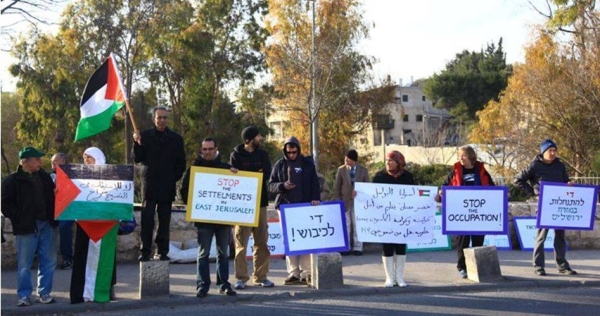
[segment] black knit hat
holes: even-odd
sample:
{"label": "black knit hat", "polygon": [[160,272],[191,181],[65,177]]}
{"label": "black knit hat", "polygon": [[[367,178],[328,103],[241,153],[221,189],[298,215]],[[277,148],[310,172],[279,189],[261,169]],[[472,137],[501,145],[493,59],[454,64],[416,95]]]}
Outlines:
{"label": "black knit hat", "polygon": [[346,153],[346,157],[356,162],[357,160],[358,162],[358,154],[356,150],[352,149]]}
{"label": "black knit hat", "polygon": [[254,126],[249,126],[245,128],[244,128],[241,134],[243,141],[246,143],[252,140],[258,135],[260,134],[260,131]]}

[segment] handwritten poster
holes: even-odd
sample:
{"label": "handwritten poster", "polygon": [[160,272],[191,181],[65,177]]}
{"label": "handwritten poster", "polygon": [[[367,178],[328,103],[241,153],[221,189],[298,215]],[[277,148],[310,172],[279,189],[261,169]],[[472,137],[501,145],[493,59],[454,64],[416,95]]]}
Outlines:
{"label": "handwritten poster", "polygon": [[450,237],[442,234],[441,221],[442,223],[442,217],[440,212],[437,212],[434,218],[434,222],[433,235],[430,241],[426,242],[412,243],[407,244],[407,252],[418,252],[435,251],[450,250],[451,248]]}
{"label": "handwritten poster", "polygon": [[133,165],[96,165],[70,164],[68,165],[61,165],[57,168],[56,179],[57,190],[55,202],[55,218],[59,220],[131,220],[133,216],[134,188],[133,177]]}
{"label": "handwritten poster", "polygon": [[[278,219],[268,219],[268,237],[267,246],[270,252],[270,257],[282,257],[285,253],[283,238],[283,236],[280,223]],[[246,255],[248,260],[253,257],[253,253],[254,241],[253,236],[251,233],[248,243]]]}
{"label": "handwritten poster", "polygon": [[540,194],[538,204],[537,228],[549,228],[579,230],[593,230],[594,220],[599,187],[591,185],[574,185],[568,186],[567,184],[546,182],[542,182],[540,188]]}
{"label": "handwritten poster", "polygon": [[280,205],[280,213],[281,223],[284,240],[285,255],[295,255],[325,252],[333,252],[348,251],[349,245],[346,230],[346,222],[342,202],[335,201],[333,202],[323,202],[317,206],[313,206],[309,203],[289,204],[284,204]]}
{"label": "handwritten poster", "polygon": [[485,235],[484,242],[483,246],[494,246],[499,250],[512,250],[512,246],[510,240],[509,235]]}
{"label": "handwritten poster", "polygon": [[508,234],[508,223],[507,219],[508,209],[508,188],[495,186],[444,186],[442,189],[442,213],[443,217],[442,228],[444,234],[459,235]]}
{"label": "handwritten poster", "polygon": [[[513,219],[521,248],[521,250],[525,251],[529,251],[533,250],[535,244],[536,230],[536,217],[514,217]],[[549,230],[545,240],[544,246],[544,250],[553,250],[554,236],[554,230]]]}
{"label": "handwritten poster", "polygon": [[355,217],[358,239],[363,242],[388,243],[430,243],[434,237],[436,205],[434,198],[437,192],[437,188],[432,186],[424,186],[402,185],[358,182],[354,185],[357,195],[354,200]]}
{"label": "handwritten poster", "polygon": [[199,222],[258,227],[258,222],[260,207],[260,197],[262,186],[262,173],[239,171],[235,174],[226,169],[208,168],[193,166],[190,172],[190,181],[187,205],[186,220],[194,222]]}

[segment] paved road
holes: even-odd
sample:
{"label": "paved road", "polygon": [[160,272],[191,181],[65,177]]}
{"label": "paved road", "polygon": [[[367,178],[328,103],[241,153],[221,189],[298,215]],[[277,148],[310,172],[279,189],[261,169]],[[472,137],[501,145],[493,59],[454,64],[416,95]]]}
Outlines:
{"label": "paved road", "polygon": [[[216,288],[211,289],[208,296],[202,301],[203,306],[218,306],[230,304],[259,304],[288,305],[295,302],[321,300],[329,302],[344,301],[351,305],[355,302],[376,300],[382,297],[394,297],[401,294],[398,299],[404,299],[403,295],[419,297],[433,293],[452,296],[467,292],[508,290],[515,291],[526,289],[551,289],[569,287],[600,287],[600,250],[571,250],[566,254],[573,268],[579,271],[579,275],[571,276],[557,274],[552,263],[553,254],[547,251],[547,277],[539,277],[534,274],[531,265],[531,253],[519,251],[500,251],[499,256],[503,279],[492,283],[476,283],[472,281],[459,279],[455,266],[456,256],[455,251],[412,253],[408,255],[405,278],[409,286],[403,289],[396,288],[390,289],[381,288],[384,278],[380,251],[373,250],[362,256],[353,256],[343,257],[344,286],[338,289],[328,290],[318,290],[300,286],[283,286],[283,281],[286,276],[284,259],[272,259],[269,278],[276,283],[276,287],[268,289],[252,286],[238,292],[238,297],[226,297],[217,293]],[[53,294],[58,302],[50,305],[34,304],[29,307],[16,307],[16,270],[2,270],[2,286],[1,309],[2,315],[63,314],[117,312],[127,314],[135,313],[139,309],[144,314],[157,308],[165,308],[174,311],[193,309],[199,305],[198,300],[195,296],[195,264],[170,264],[170,296],[148,300],[138,300],[139,268],[138,263],[124,263],[117,266],[118,282],[116,287],[117,301],[105,304],[91,303],[69,305],[68,295],[70,278],[70,271],[56,270]],[[557,303],[570,303],[557,296]],[[214,264],[210,265],[214,272]]]}

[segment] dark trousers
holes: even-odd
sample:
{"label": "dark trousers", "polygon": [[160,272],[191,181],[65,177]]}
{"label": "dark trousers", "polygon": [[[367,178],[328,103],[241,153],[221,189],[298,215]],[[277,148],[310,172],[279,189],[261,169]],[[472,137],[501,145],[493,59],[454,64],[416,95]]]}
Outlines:
{"label": "dark trousers", "polygon": [[[556,229],[554,231],[555,235],[554,240],[554,253],[557,266],[559,270],[570,268],[568,261],[566,259],[566,246],[565,231]],[[537,268],[544,268],[545,266],[544,245],[549,229],[536,229],[536,236],[533,255],[534,267]]]}
{"label": "dark trousers", "polygon": [[141,235],[142,247],[139,251],[144,255],[150,255],[152,248],[152,240],[155,222],[155,211],[158,216],[158,228],[155,240],[157,247],[157,253],[160,255],[167,255],[169,251],[170,228],[171,212],[172,202],[168,201],[144,200],[144,204],[142,208],[141,221]]}
{"label": "dark trousers", "polygon": [[197,238],[199,246],[197,261],[197,292],[208,292],[211,283],[209,263],[209,257],[213,235],[216,239],[217,257],[216,262],[216,283],[222,291],[232,287],[228,281],[229,274],[228,248],[231,237],[231,226],[227,225],[213,224],[203,224],[196,228],[198,234]]}
{"label": "dark trousers", "polygon": [[63,262],[66,261],[73,261],[73,227],[74,221],[70,220],[59,221],[60,251],[62,258]]}
{"label": "dark trousers", "polygon": [[465,256],[464,255],[463,249],[468,248],[472,242],[472,247],[478,247],[483,246],[485,237],[485,235],[458,235],[457,238],[457,252],[458,260],[457,267],[458,271],[462,270],[466,270]]}
{"label": "dark trousers", "polygon": [[384,243],[383,246],[383,257],[391,257],[395,255],[393,254],[400,255],[405,255],[406,253],[406,244],[396,244]]}

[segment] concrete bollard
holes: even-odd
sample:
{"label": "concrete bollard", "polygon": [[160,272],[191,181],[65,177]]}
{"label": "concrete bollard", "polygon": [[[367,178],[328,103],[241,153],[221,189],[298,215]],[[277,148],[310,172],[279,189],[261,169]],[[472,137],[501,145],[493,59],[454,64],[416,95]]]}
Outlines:
{"label": "concrete bollard", "polygon": [[170,278],[169,261],[152,261],[140,262],[140,271],[139,298],[143,299],[161,296],[168,296],[170,293]]}
{"label": "concrete bollard", "polygon": [[320,253],[311,255],[312,275],[312,287],[318,289],[330,289],[343,287],[342,257],[339,253],[336,252],[332,253]]}
{"label": "concrete bollard", "polygon": [[463,250],[469,279],[476,282],[485,282],[496,281],[502,278],[498,256],[497,250],[495,246],[484,246],[482,247],[467,248]]}

